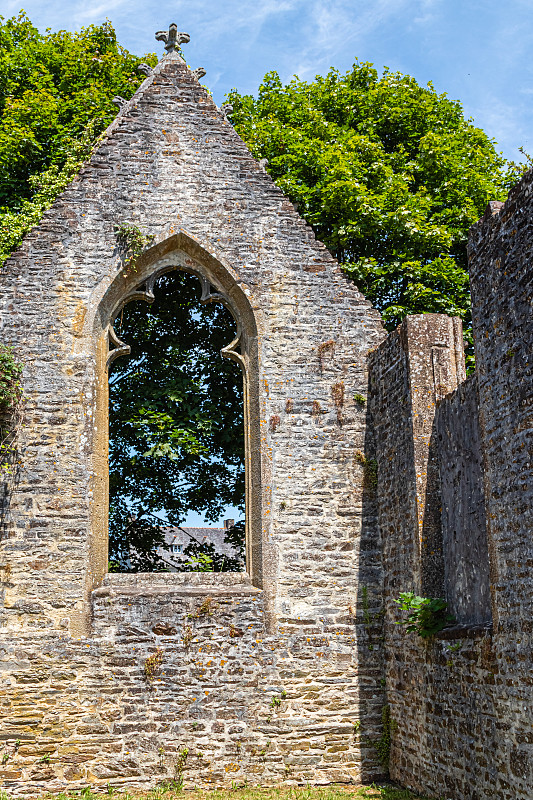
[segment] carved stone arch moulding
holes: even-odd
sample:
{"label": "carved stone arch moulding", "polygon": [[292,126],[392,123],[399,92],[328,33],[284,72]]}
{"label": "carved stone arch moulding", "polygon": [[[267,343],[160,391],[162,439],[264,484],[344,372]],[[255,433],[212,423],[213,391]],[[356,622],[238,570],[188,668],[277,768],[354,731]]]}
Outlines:
{"label": "carved stone arch moulding", "polygon": [[[157,280],[167,273],[174,270],[186,271],[197,276],[201,286],[201,293],[200,302],[204,304],[215,302],[221,303],[230,311],[237,327],[236,335],[231,342],[220,351],[223,356],[238,363],[245,372],[247,363],[239,350],[242,345],[242,327],[240,318],[233,309],[232,304],[221,291],[213,291],[211,281],[198,271],[187,264],[187,268],[181,263],[170,263],[159,267],[147,279],[125,295],[117,307],[111,314],[109,323],[107,327],[109,348],[106,363],[107,369],[117,358],[131,353],[131,347],[120,339],[114,329],[113,322],[124,307],[131,302],[141,300],[151,304],[155,301],[154,288]],[[171,262],[182,260],[175,258],[169,257]]]}
{"label": "carved stone arch moulding", "polygon": [[221,354],[239,364],[243,373],[244,424],[246,487],[246,554],[247,570],[255,586],[263,587],[263,557],[262,470],[260,449],[259,364],[257,311],[247,288],[238,278],[233,270],[191,238],[181,233],[147,250],[137,262],[134,270],[120,273],[110,280],[104,281],[93,293],[91,304],[93,311],[85,323],[93,329],[87,331],[95,351],[97,372],[95,406],[90,415],[95,421],[92,449],[92,521],[90,555],[90,568],[93,587],[99,586],[107,571],[108,551],[108,510],[109,502],[108,437],[109,419],[108,368],[115,359],[130,352],[130,346],[118,337],[112,325],[124,305],[140,299],[151,304],[154,300],[154,287],[157,280],[167,272],[181,270],[196,275],[200,281],[202,291],[200,301],[204,303],[219,302],[228,308],[236,323],[236,336],[222,349]]}

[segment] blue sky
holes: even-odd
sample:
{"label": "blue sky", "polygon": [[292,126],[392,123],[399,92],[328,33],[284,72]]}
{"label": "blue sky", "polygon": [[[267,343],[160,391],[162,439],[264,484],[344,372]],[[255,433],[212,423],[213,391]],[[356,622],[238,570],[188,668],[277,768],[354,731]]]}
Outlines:
{"label": "blue sky", "polygon": [[[153,34],[173,21],[192,38],[184,48],[190,66],[203,66],[208,71],[203,81],[210,88],[219,105],[227,91],[235,86],[242,92],[255,92],[264,73],[276,68],[285,81],[295,74],[307,80],[333,66],[343,71],[349,69],[355,58],[411,74],[422,84],[432,81],[437,89],[462,102],[466,114],[496,140],[507,158],[521,158],[517,147],[533,150],[533,58],[533,0],[315,0],[205,0],[185,1],[117,0],[25,0],[24,9],[37,27],[73,30],[109,18],[115,26],[120,43],[134,53],[163,52],[161,43],[156,43]],[[2,15],[8,18],[20,10],[22,0],[1,0]]]}

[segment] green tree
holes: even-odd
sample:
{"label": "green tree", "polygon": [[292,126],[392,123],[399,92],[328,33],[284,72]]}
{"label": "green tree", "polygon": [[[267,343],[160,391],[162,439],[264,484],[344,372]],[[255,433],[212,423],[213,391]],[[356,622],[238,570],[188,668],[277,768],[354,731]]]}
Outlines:
{"label": "green tree", "polygon": [[459,315],[468,327],[470,319],[466,248],[468,228],[480,217],[489,199],[504,199],[510,186],[519,176],[521,168],[503,159],[485,133],[464,118],[460,104],[435,91],[431,84],[423,88],[412,77],[385,70],[381,77],[370,63],[357,63],[346,75],[332,69],[325,77],[317,76],[312,83],[295,78],[284,86],[276,72],[267,73],[256,97],[232,91],[227,98],[233,106],[233,124],[256,158],[268,158],[267,170],[364,293],[381,312],[387,329],[392,329],[408,314],[431,312]]}
{"label": "green tree", "polygon": [[[109,380],[110,394],[110,558],[120,570],[144,571],[165,568],[154,549],[163,539],[161,524],[181,525],[189,510],[200,512],[209,521],[216,521],[228,506],[239,507],[244,513],[244,465],[242,373],[237,364],[222,357],[219,351],[235,337],[235,324],[229,312],[219,304],[204,305],[199,302],[200,284],[196,278],[180,271],[165,275],[156,283],[154,304],[132,303],[126,307],[115,324],[116,333],[132,348],[130,358],[119,358],[113,363]],[[213,548],[197,547],[193,541],[185,556],[214,555]],[[236,569],[235,561],[215,557],[213,569]],[[243,534],[241,530],[238,546],[242,544]]]}
{"label": "green tree", "polygon": [[118,113],[111,99],[117,94],[129,99],[145,77],[136,70],[141,61],[156,64],[155,54],[144,55],[142,59],[127,52],[118,43],[111,23],[85,28],[78,33],[48,31],[41,35],[22,11],[18,16],[5,20],[0,16],[0,265],[18,245],[26,232],[38,223],[43,213],[76,174],[100,135]]}

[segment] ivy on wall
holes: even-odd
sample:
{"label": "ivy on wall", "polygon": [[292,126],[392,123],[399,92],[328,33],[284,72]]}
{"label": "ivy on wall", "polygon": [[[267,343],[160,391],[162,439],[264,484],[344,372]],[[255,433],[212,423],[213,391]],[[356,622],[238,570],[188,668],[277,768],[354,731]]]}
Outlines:
{"label": "ivy on wall", "polygon": [[22,386],[21,382],[22,370],[22,365],[16,361],[11,347],[0,345],[0,474],[5,475],[11,474],[13,469],[14,444],[21,417],[20,412],[20,406],[22,398]]}

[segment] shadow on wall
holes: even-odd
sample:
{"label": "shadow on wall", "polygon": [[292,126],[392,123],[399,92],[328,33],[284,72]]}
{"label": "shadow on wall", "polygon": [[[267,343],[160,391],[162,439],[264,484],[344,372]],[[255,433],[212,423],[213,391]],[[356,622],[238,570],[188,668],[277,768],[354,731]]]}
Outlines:
{"label": "shadow on wall", "polygon": [[447,601],[449,610],[460,625],[473,625],[490,623],[492,619],[491,606],[488,544],[482,466],[482,454],[479,421],[478,375],[474,374],[438,403],[429,446],[429,460],[437,466],[440,507],[431,509],[429,497],[426,503],[426,513],[433,515],[438,512],[440,531],[440,551],[441,569],[436,586]]}
{"label": "shadow on wall", "polygon": [[[372,415],[365,398],[356,395],[356,403],[365,417],[365,434],[363,450],[355,449],[353,456],[353,467],[356,479],[362,482],[362,510],[356,580],[357,592],[357,603],[356,614],[359,657],[367,665],[367,669],[374,680],[374,685],[359,685],[359,712],[354,734],[358,737],[361,749],[361,780],[366,783],[376,779],[376,760],[379,765],[381,774],[387,776],[390,747],[390,719],[383,678],[384,672],[384,641],[383,630],[384,620],[383,595],[382,543],[377,519],[378,513],[377,496],[378,480],[374,433],[372,429]],[[370,397],[370,376],[366,395]]]}

